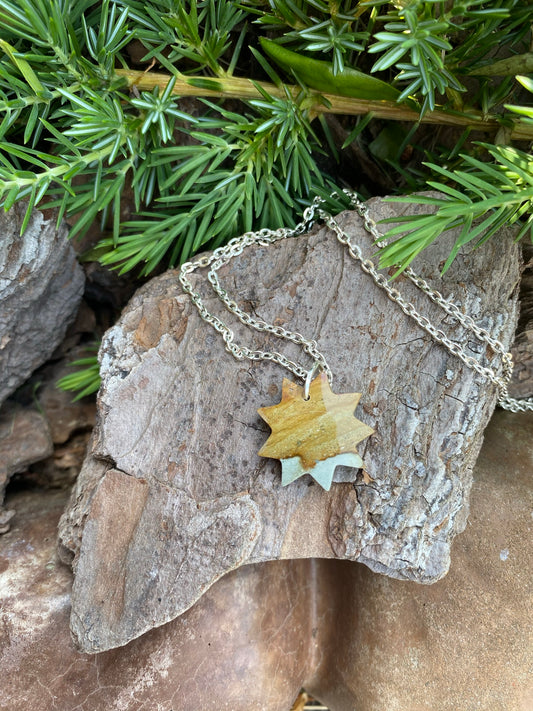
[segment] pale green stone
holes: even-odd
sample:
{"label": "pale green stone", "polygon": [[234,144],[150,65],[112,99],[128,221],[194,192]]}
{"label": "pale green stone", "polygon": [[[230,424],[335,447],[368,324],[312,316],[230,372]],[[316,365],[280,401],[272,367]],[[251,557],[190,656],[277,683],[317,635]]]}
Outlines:
{"label": "pale green stone", "polygon": [[329,492],[336,466],[345,466],[357,468],[363,468],[363,461],[359,455],[355,453],[342,453],[324,460],[316,462],[313,467],[305,469],[299,456],[289,458],[281,460],[282,470],[282,487],[287,485],[305,474],[310,474],[320,486]]}

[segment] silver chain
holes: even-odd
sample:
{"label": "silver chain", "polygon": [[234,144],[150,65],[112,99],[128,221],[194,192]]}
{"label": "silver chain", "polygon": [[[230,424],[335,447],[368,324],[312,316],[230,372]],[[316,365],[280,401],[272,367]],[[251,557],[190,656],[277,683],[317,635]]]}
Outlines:
{"label": "silver chain", "polygon": [[[304,381],[308,390],[310,380],[309,373],[322,369],[332,383],[332,372],[323,354],[319,351],[317,342],[300,334],[269,323],[242,310],[221,285],[216,272],[251,245],[267,246],[278,241],[303,234],[311,228],[318,217],[335,233],[336,238],[347,250],[349,254],[386,294],[395,303],[438,343],[458,358],[468,367],[492,382],[498,389],[498,404],[503,408],[513,412],[533,410],[533,398],[515,399],[508,395],[508,386],[513,368],[512,357],[500,341],[492,337],[487,330],[477,325],[470,316],[464,314],[458,305],[447,299],[410,268],[403,272],[412,282],[446,313],[452,317],[479,340],[489,346],[501,358],[497,369],[483,365],[475,358],[467,354],[462,346],[448,337],[445,332],[436,327],[394,288],[371,260],[363,257],[360,247],[356,245],[330,214],[319,206],[325,201],[317,196],[311,205],[305,209],[302,222],[294,228],[264,229],[257,232],[247,232],[208,254],[182,265],[179,277],[182,287],[198,310],[201,318],[222,335],[226,350],[239,360],[269,360],[279,364]],[[197,268],[209,268],[207,278],[221,302],[240,322],[259,332],[265,332],[297,344],[314,361],[311,369],[302,366],[276,351],[255,350],[235,343],[233,331],[223,320],[208,310],[200,294],[195,291],[189,277]],[[367,206],[359,200],[353,192],[346,190],[352,206],[362,218],[365,229],[373,236],[378,246],[383,246],[382,235],[369,214]]]}

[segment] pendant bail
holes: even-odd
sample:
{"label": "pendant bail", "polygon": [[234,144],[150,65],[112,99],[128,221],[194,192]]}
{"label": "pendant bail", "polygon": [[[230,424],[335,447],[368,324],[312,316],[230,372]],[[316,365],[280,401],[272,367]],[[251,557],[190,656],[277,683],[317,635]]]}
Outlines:
{"label": "pendant bail", "polygon": [[317,372],[323,368],[323,364],[316,360],[311,368],[307,373],[304,385],[304,400],[308,401],[310,396],[309,395],[310,386],[313,379]]}

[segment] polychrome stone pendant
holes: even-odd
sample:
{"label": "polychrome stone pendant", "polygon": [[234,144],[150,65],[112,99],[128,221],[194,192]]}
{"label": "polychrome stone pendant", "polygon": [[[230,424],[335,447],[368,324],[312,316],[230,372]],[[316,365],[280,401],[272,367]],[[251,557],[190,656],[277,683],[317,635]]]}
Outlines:
{"label": "polychrome stone pendant", "polygon": [[258,409],[258,413],[272,429],[270,436],[259,452],[260,456],[280,459],[282,467],[282,485],[285,486],[305,474],[310,474],[326,491],[330,490],[336,465],[364,468],[364,464],[356,449],[357,444],[371,435],[375,431],[357,419],[353,414],[361,397],[360,393],[333,394],[325,372],[321,373],[310,383],[308,400],[304,399],[304,388],[287,379],[283,379],[282,398],[279,404]]}

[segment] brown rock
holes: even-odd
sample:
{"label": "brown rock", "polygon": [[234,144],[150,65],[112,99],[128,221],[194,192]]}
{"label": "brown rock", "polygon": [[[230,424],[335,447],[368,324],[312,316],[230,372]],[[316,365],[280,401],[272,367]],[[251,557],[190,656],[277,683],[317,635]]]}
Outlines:
{"label": "brown rock", "polygon": [[74,393],[57,388],[57,381],[66,375],[72,373],[73,369],[70,363],[75,360],[86,357],[95,353],[88,353],[87,348],[82,345],[71,351],[66,358],[46,368],[45,383],[38,391],[39,404],[49,423],[51,434],[54,444],[65,444],[73,434],[83,431],[91,430],[95,423],[96,407],[92,398],[84,398],[74,402]]}
{"label": "brown rock", "polygon": [[87,450],[87,446],[91,436],[89,431],[72,436],[64,445],[55,445],[52,456],[33,464],[23,477],[23,485],[51,488],[64,488],[71,489],[79,474]]}
{"label": "brown rock", "polygon": [[9,530],[10,526],[10,522],[15,514],[15,510],[5,510],[0,507],[0,534],[4,534]]}
{"label": "brown rock", "polygon": [[40,457],[24,477],[31,485],[56,487],[72,486],[80,471],[86,452],[92,429],[95,422],[96,406],[93,398],[89,397],[73,402],[74,393],[61,390],[57,387],[57,381],[62,377],[72,372],[71,361],[88,356],[87,347],[79,346],[71,349],[69,353],[58,361],[48,363],[39,370],[19,394],[21,400],[31,392],[32,397],[37,397],[40,415],[45,418],[47,430],[54,446],[53,452],[47,451],[46,458]]}
{"label": "brown rock", "polygon": [[42,491],[15,495],[10,502],[18,509],[14,527],[0,542],[0,667],[2,671],[0,711],[113,711],[168,711],[213,711],[225,708],[234,711],[287,711],[299,693],[313,645],[308,611],[312,603],[313,561],[277,562],[261,566],[247,566],[221,580],[205,594],[201,601],[182,617],[147,634],[123,648],[96,655],[85,655],[75,649],[69,631],[71,571],[57,560],[54,550],[56,524],[65,502],[65,492]]}
{"label": "brown rock", "polygon": [[[37,389],[38,405],[23,405],[13,399],[7,399],[0,412],[0,505],[3,500],[5,487],[14,473],[23,473],[25,481],[32,485],[57,487],[73,485],[85,456],[87,444],[95,418],[95,401],[85,399],[76,403],[72,402],[73,394],[59,390],[56,385],[57,379],[71,370],[61,361],[54,364],[48,364],[40,371],[38,384],[44,383]],[[9,528],[8,513],[4,513],[5,522],[0,519],[0,533]],[[20,399],[24,400],[23,393]]]}
{"label": "brown rock", "polygon": [[454,557],[448,577],[430,587],[392,580],[348,561],[314,560],[280,561],[241,567],[215,583],[194,607],[177,619],[146,634],[122,648],[94,655],[82,654],[74,648],[68,629],[71,572],[57,561],[54,551],[55,526],[65,501],[65,493],[47,491],[16,494],[9,501],[18,511],[13,530],[0,540],[0,628],[0,711],[215,711],[287,711],[302,685],[335,711],[531,711],[533,698],[531,514],[533,510],[531,485],[533,416],[497,412],[490,425],[475,473],[469,526],[454,542]]}
{"label": "brown rock", "polygon": [[[153,280],[139,291],[105,338],[101,349],[102,383],[94,445],[61,528],[66,547],[73,543],[75,574],[72,629],[84,651],[101,651],[123,643],[187,610],[221,575],[243,564],[281,558],[334,557],[359,561],[387,575],[431,584],[448,571],[451,541],[465,526],[472,470],[496,396],[494,386],[466,367],[409,319],[348,256],[329,230],[323,229],[266,247],[254,245],[220,272],[221,279],[248,309],[268,321],[316,338],[335,375],[334,393],[364,393],[355,416],[376,431],[364,444],[365,472],[346,469],[328,493],[317,488],[307,476],[281,488],[279,462],[256,455],[269,434],[256,409],[279,403],[283,370],[272,363],[237,362],[225,352],[222,338],[200,319],[189,298],[180,292],[175,271]],[[516,291],[519,275],[519,247],[504,236],[457,258],[442,283],[438,274],[456,236],[450,235],[427,250],[415,266],[423,277],[462,304],[466,312],[506,344],[510,343],[517,313]],[[483,359],[484,348],[405,277],[394,284],[435,326],[444,328],[473,357]],[[301,362],[302,354],[294,344],[276,343],[270,334],[259,334],[232,322],[237,342],[268,350],[276,349]],[[338,220],[368,255],[373,253],[372,239],[355,213],[344,213]],[[400,208],[375,200],[370,208],[375,219],[397,215]],[[226,319],[220,304],[207,290],[206,305]],[[84,478],[99,465],[99,477]]]}
{"label": "brown rock", "polygon": [[512,397],[523,398],[533,397],[533,320],[529,327],[518,336],[513,345],[512,352],[514,364],[513,379],[510,385],[509,391]]}
{"label": "brown rock", "polygon": [[29,465],[46,458],[52,454],[53,446],[47,421],[39,412],[33,409],[24,408],[14,403],[9,402],[4,405],[0,413],[0,505],[3,501],[5,489],[10,478],[15,473],[24,472]]}

